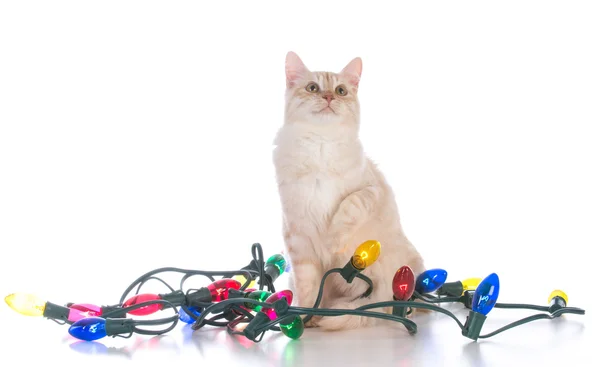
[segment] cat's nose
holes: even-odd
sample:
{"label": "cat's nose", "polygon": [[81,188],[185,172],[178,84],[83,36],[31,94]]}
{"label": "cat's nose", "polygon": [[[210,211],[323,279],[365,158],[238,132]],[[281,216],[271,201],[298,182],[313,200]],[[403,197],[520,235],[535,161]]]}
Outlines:
{"label": "cat's nose", "polygon": [[328,104],[330,103],[333,98],[333,94],[331,93],[325,93],[323,96],[323,98],[327,100]]}

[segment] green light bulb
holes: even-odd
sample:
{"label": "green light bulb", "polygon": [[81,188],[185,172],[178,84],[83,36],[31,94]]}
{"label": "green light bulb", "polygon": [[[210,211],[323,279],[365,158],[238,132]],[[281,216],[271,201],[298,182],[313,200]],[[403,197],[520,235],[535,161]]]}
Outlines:
{"label": "green light bulb", "polygon": [[[260,302],[265,302],[266,300],[272,293],[267,291],[263,291],[257,290],[247,294],[246,298],[256,300]],[[252,303],[245,302],[244,305],[247,309],[258,312],[262,309],[262,307],[258,305],[256,305]]]}
{"label": "green light bulb", "polygon": [[271,265],[275,266],[278,270],[280,275],[284,273],[286,266],[286,262],[284,257],[280,254],[275,254],[268,258],[266,262],[267,266]]}
{"label": "green light bulb", "polygon": [[288,323],[284,323],[286,320],[280,323],[280,326],[282,333],[292,339],[296,339],[300,338],[304,331],[304,323],[302,319],[299,315],[296,315],[292,321]]}

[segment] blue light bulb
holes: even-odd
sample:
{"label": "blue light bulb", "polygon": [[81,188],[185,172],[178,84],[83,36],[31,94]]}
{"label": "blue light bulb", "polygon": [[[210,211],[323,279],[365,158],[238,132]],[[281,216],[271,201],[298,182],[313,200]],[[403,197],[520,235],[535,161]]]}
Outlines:
{"label": "blue light bulb", "polygon": [[485,278],[481,282],[475,291],[473,298],[472,311],[485,315],[486,315],[492,310],[495,305],[498,298],[499,292],[499,279],[497,273],[492,273]]}
{"label": "blue light bulb", "polygon": [[421,294],[430,293],[435,291],[442,286],[445,282],[447,278],[447,271],[440,269],[429,269],[419,275],[416,280],[415,291]]}
{"label": "blue light bulb", "polygon": [[291,262],[289,258],[286,254],[282,252],[283,255],[286,262],[285,273],[289,273],[291,269]]}
{"label": "blue light bulb", "polygon": [[[179,319],[183,322],[189,324],[195,323],[195,319],[188,315],[183,308],[179,308]],[[199,317],[202,310],[203,309],[199,309],[196,307],[188,307],[188,310],[197,317]]]}
{"label": "blue light bulb", "polygon": [[89,317],[78,320],[70,326],[68,330],[69,334],[76,338],[87,341],[91,341],[103,338],[103,337],[107,336],[106,327],[106,320],[100,317]]}

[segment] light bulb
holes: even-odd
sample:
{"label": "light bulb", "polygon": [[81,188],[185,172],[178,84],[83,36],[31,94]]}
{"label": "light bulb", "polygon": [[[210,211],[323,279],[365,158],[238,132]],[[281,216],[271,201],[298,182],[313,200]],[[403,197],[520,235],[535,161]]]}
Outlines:
{"label": "light bulb", "polygon": [[302,319],[299,315],[296,315],[291,322],[284,322],[288,320],[285,320],[279,323],[282,333],[292,339],[296,339],[300,338],[304,331],[304,323]]}
{"label": "light bulb", "polygon": [[[145,294],[139,294],[134,296],[130,298],[124,303],[122,307],[124,308],[136,305],[142,303],[150,301],[161,300],[162,298],[160,295],[147,293]],[[127,312],[130,314],[140,316],[149,315],[158,311],[163,308],[164,304],[160,303],[154,303]]]}
{"label": "light bulb", "polygon": [[436,268],[427,270],[422,273],[417,277],[415,289],[418,293],[422,294],[434,292],[444,284],[447,278],[447,273],[445,270]]}
{"label": "light bulb", "polygon": [[278,277],[285,271],[286,266],[286,262],[284,257],[280,254],[273,255],[266,261],[264,269],[264,275],[266,279],[270,280],[271,283],[275,282]]}
{"label": "light bulb", "polygon": [[498,275],[496,273],[492,273],[482,280],[478,287],[477,287],[473,296],[472,311],[486,316],[494,307],[498,298],[500,287]]}
{"label": "light bulb", "polygon": [[130,319],[115,319],[109,318],[105,319],[97,316],[84,318],[75,322],[70,326],[68,331],[70,335],[76,338],[87,341],[92,341],[100,339],[107,336],[112,336],[122,334],[130,334],[134,332],[134,321]]}
{"label": "light bulb", "polygon": [[351,260],[353,266],[358,270],[363,270],[374,263],[378,258],[380,254],[381,245],[378,241],[374,240],[368,240],[363,243],[357,247]]}
{"label": "light bulb", "polygon": [[100,339],[107,336],[106,327],[106,319],[99,317],[94,316],[82,319],[76,322],[69,327],[68,331],[70,335],[76,338],[87,341],[92,341]]}
{"label": "light bulb", "polygon": [[[275,320],[278,316],[274,308],[272,307],[263,307],[261,311],[249,322],[243,330],[244,335],[251,340],[255,339],[258,333],[258,328],[270,320]],[[291,338],[303,332],[303,324],[301,330],[295,319],[290,321],[291,317],[287,317],[280,321],[286,325],[282,328],[283,333],[289,333]],[[271,295],[264,301],[267,303],[274,303],[284,298],[289,306],[292,303],[293,295],[290,290],[282,290]],[[284,327],[289,327],[288,330],[284,331],[283,330]],[[303,323],[303,319],[299,321]]]}
{"label": "light bulb", "polygon": [[552,299],[557,296],[563,298],[563,299],[565,302],[565,304],[568,303],[568,297],[566,293],[561,290],[558,290],[558,289],[551,292],[548,298],[548,302],[551,302]]}
{"label": "light bulb", "polygon": [[239,290],[242,284],[236,280],[227,278],[223,278],[216,281],[207,286],[208,290],[209,290],[212,297],[212,302],[219,302],[228,299],[228,291],[231,287],[231,289]]}
{"label": "light bulb", "polygon": [[286,268],[286,261],[282,254],[275,254],[268,258],[266,262],[266,266],[270,265],[276,267],[279,272],[279,275],[283,274]]}
{"label": "light bulb", "polygon": [[393,279],[392,284],[392,288],[394,296],[396,300],[404,301],[408,301],[411,297],[415,289],[415,280],[414,273],[410,267],[405,265],[398,269]]}
{"label": "light bulb", "polygon": [[45,301],[35,295],[22,293],[14,293],[5,297],[5,302],[14,310],[22,315],[31,316],[42,316],[51,319],[58,320],[62,320],[69,323],[72,323],[84,317],[79,310],[66,307]]}
{"label": "light bulb", "polygon": [[22,293],[14,293],[5,297],[5,302],[15,311],[23,315],[28,316],[43,316],[47,302],[34,295]]}
{"label": "light bulb", "polygon": [[[196,320],[189,315],[184,309],[180,307],[179,310],[179,319],[183,322],[189,324],[193,324]],[[202,311],[202,308],[194,307],[188,307],[188,310],[197,317],[199,317]]]}
{"label": "light bulb", "polygon": [[480,278],[475,277],[473,278],[469,278],[461,281],[463,289],[463,291],[474,291],[478,286],[481,283],[482,279]]}
{"label": "light bulb", "polygon": [[[246,283],[247,279],[244,275],[237,275],[233,277],[233,279],[241,283],[242,285]],[[248,286],[249,288],[253,288],[256,284],[255,280],[251,280]]]}
{"label": "light bulb", "polygon": [[[283,290],[275,293],[269,296],[265,301],[267,303],[272,303],[280,299],[285,298],[288,304],[291,305],[293,298],[293,293],[289,290]],[[274,309],[269,307],[263,307],[262,312],[266,314],[271,320],[274,320],[278,317]]]}
{"label": "light bulb", "polygon": [[86,304],[80,303],[82,304],[71,304],[67,306],[70,308],[79,311],[81,315],[81,318],[83,318],[95,316],[102,316],[103,312],[102,308],[98,306],[91,304]]}
{"label": "light bulb", "polygon": [[121,318],[126,316],[126,314],[120,306],[98,306],[93,304],[81,303],[69,303],[65,306],[72,310],[75,310],[80,313],[75,321],[83,318],[95,316],[106,318],[106,315],[111,318]]}
{"label": "light bulb", "polygon": [[497,273],[492,273],[481,281],[475,290],[470,311],[462,331],[462,335],[467,337],[473,340],[477,340],[479,337],[488,313],[492,310],[496,303],[499,293],[499,279]]}
{"label": "light bulb", "polygon": [[566,293],[561,290],[557,289],[550,293],[549,298],[548,296],[549,311],[552,313],[561,308],[567,307],[568,301],[568,297]]}
{"label": "light bulb", "polygon": [[[260,302],[265,302],[272,294],[271,292],[258,290],[246,294],[245,297],[246,298],[259,301]],[[245,302],[244,307],[250,310],[255,311],[257,312],[261,310],[262,306],[253,304],[254,303],[249,303]]]}

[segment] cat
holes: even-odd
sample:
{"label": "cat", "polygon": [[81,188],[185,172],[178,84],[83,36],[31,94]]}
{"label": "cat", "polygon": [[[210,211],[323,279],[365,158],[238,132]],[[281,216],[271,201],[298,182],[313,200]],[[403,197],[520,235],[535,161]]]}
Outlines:
{"label": "cat", "polygon": [[[365,153],[359,137],[360,119],[358,89],[362,72],[362,61],[359,57],[352,60],[339,73],[310,71],[296,53],[289,51],[285,61],[286,86],[284,122],[277,132],[274,142],[273,158],[282,212],[284,248],[291,265],[291,287],[294,292],[294,305],[313,308],[324,272],[332,268],[342,267],[349,261],[357,246],[370,239],[381,242],[381,253],[377,261],[363,271],[374,282],[374,290],[368,299],[359,297],[368,289],[366,283],[357,278],[350,284],[337,274],[330,275],[325,285],[321,307],[344,309],[352,309],[369,303],[393,300],[392,280],[396,271],[403,265],[409,265],[416,276],[425,270],[423,259],[403,231],[394,194],[381,171]],[[313,317],[306,326],[332,330],[351,329],[374,324],[374,318],[359,316]]]}

